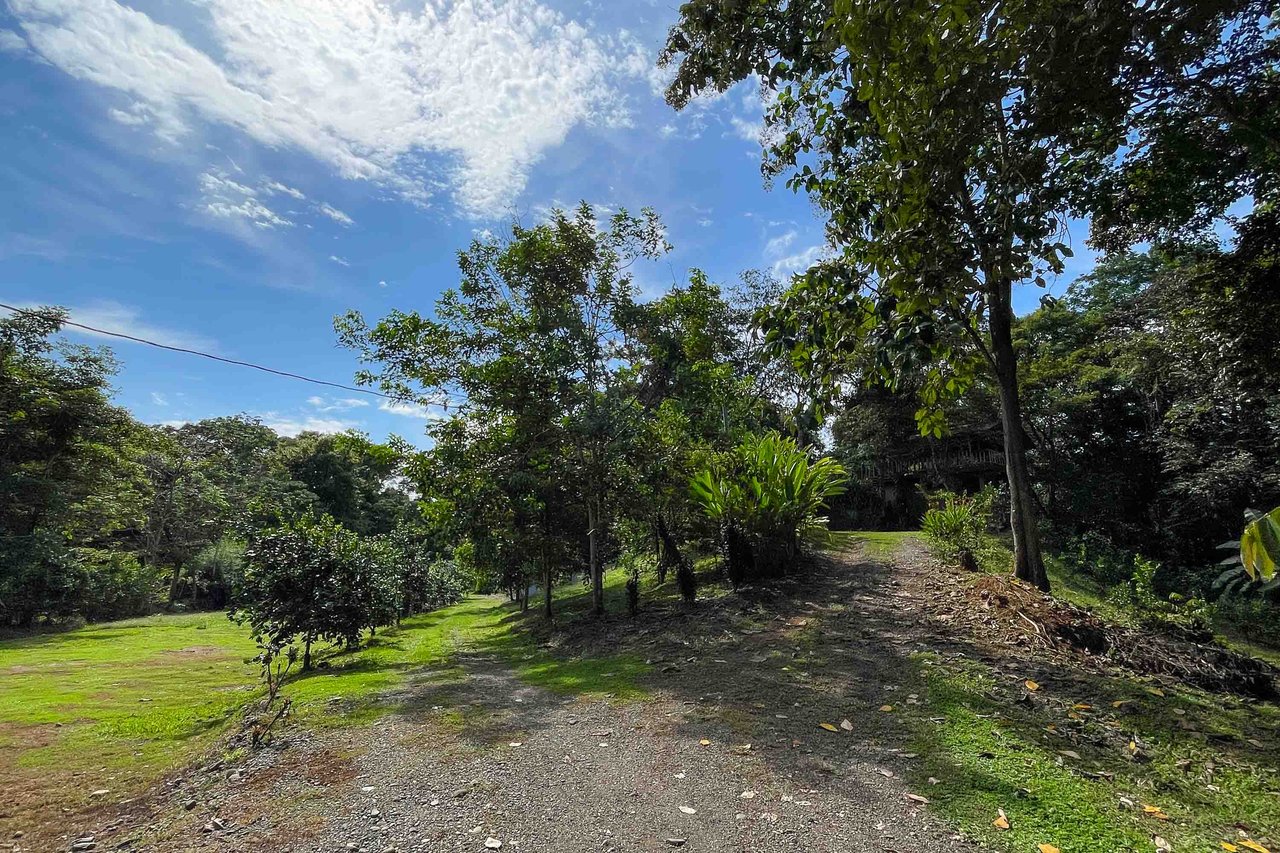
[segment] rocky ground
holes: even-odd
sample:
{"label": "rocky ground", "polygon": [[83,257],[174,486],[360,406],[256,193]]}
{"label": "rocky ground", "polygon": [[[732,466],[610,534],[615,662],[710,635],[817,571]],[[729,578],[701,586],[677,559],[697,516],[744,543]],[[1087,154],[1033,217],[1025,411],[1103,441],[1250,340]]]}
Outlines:
{"label": "rocky ground", "polygon": [[927,613],[932,587],[926,562],[917,552],[888,564],[851,552],[823,561],[810,582],[701,602],[692,614],[673,602],[653,604],[634,620],[618,614],[599,623],[579,619],[566,631],[548,635],[559,655],[635,653],[651,664],[640,684],[644,698],[575,697],[523,684],[498,658],[467,652],[460,661],[466,680],[441,684],[424,672],[390,713],[365,726],[288,730],[276,747],[176,776],[152,796],[69,836],[65,844],[92,837],[92,849],[271,851],[589,851],[730,850],[757,851],[952,851],[969,847],[925,810],[929,782],[907,785],[916,757],[898,711],[918,703],[916,651],[950,644]]}

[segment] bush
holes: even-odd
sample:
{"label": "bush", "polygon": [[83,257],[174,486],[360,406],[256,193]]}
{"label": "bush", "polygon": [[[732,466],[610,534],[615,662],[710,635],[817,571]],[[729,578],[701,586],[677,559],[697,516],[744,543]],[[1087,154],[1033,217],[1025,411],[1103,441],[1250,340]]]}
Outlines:
{"label": "bush", "polygon": [[75,558],[82,568],[84,587],[80,593],[80,613],[88,621],[93,622],[147,615],[156,609],[162,586],[161,572],[158,568],[142,564],[134,553],[84,548],[75,549]]}
{"label": "bush", "polygon": [[1064,567],[1069,571],[1090,577],[1105,585],[1110,586],[1128,582],[1133,575],[1135,554],[1115,547],[1107,537],[1094,531],[1090,531],[1081,535],[1070,537],[1066,542],[1060,557]]}
{"label": "bush", "polygon": [[1261,596],[1227,595],[1220,598],[1214,603],[1216,620],[1219,625],[1229,626],[1232,634],[1246,638],[1250,641],[1280,649],[1280,604]]}
{"label": "bush", "polygon": [[309,516],[252,534],[246,546],[244,570],[235,596],[236,606],[231,618],[249,624],[256,639],[283,646],[299,637],[304,647],[304,669],[310,669],[311,644],[319,639],[350,647],[358,644],[363,630],[394,622],[400,610],[399,575],[395,567],[395,552],[387,543],[358,536],[327,516],[317,518]]}
{"label": "bush", "polygon": [[793,440],[774,432],[746,438],[723,464],[713,464],[696,473],[690,486],[693,499],[709,520],[715,523],[731,581],[735,584],[789,572],[797,562],[802,537],[826,526],[822,514],[828,498],[843,493],[848,482],[844,468],[832,458],[813,459]]}
{"label": "bush", "polygon": [[228,537],[224,538],[202,549],[188,562],[184,572],[184,579],[189,587],[189,595],[200,606],[217,609],[225,607],[229,603],[233,589],[239,584],[243,569],[245,545],[241,542]]}
{"label": "bush", "polygon": [[1134,558],[1132,577],[1129,584],[1118,588],[1124,601],[1128,604],[1141,624],[1149,628],[1186,635],[1197,640],[1209,640],[1212,636],[1211,628],[1214,618],[1214,606],[1201,598],[1174,593],[1164,597],[1158,592],[1156,576],[1160,569],[1159,563],[1138,556]]}
{"label": "bush", "polygon": [[967,569],[975,570],[979,568],[979,555],[986,551],[987,530],[991,522],[995,490],[988,486],[974,496],[966,496],[944,491],[935,494],[930,498],[931,507],[926,512],[921,523],[921,529],[943,559],[958,562]]}

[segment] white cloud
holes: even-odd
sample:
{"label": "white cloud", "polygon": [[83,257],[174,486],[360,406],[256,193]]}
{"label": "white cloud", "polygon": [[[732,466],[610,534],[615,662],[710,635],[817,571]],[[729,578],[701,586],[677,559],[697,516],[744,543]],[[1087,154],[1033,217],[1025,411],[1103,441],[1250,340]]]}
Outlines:
{"label": "white cloud", "polygon": [[760,142],[764,131],[763,121],[754,121],[735,115],[729,118],[730,124],[736,136],[747,141]]}
{"label": "white cloud", "polygon": [[794,230],[792,230],[772,238],[766,242],[764,251],[766,257],[775,258],[779,256],[794,243],[798,233]]}
{"label": "white cloud", "polygon": [[372,0],[319,3],[308,0],[206,0],[200,4],[202,28],[187,35],[115,0],[9,0],[8,6],[34,52],[70,75],[125,94],[142,108],[119,114],[149,122],[170,139],[199,122],[229,126],[267,147],[303,150],[347,178],[372,180],[423,203],[443,181],[465,213],[477,216],[501,215],[524,188],[532,165],[576,126],[591,123],[622,125],[629,120],[617,86],[623,78],[643,76],[656,88],[661,78],[627,34],[603,38],[535,0],[428,0],[417,11]]}
{"label": "white cloud", "polygon": [[297,200],[305,200],[306,196],[302,191],[275,181],[268,181],[263,184],[263,189],[271,194],[279,193],[287,195]]}
{"label": "white cloud", "polygon": [[343,411],[370,406],[369,402],[359,398],[327,398],[316,395],[308,398],[306,402],[313,407],[322,412],[335,411]]}
{"label": "white cloud", "polygon": [[[138,309],[110,300],[99,300],[80,306],[66,306],[71,320],[107,332],[114,332],[151,341],[167,346],[211,352],[216,352],[218,348],[216,342],[203,336],[171,328],[154,325],[142,319]],[[108,339],[113,345],[128,343],[122,339],[68,326],[64,331],[68,334]],[[13,303],[22,308],[33,308],[39,305],[32,303]],[[46,304],[56,304],[56,300],[49,300]]]}
{"label": "white cloud", "polygon": [[9,30],[0,30],[0,53],[15,53],[19,54],[24,53],[28,50],[27,42],[19,34]]}
{"label": "white cloud", "polygon": [[168,402],[166,398],[162,393],[153,391],[150,395],[152,401],[155,405],[165,407],[163,406],[168,406]]}
{"label": "white cloud", "polygon": [[330,255],[329,260],[341,266],[345,267],[349,267],[350,265],[349,261],[339,256],[335,255]]}
{"label": "white cloud", "polygon": [[418,404],[401,402],[383,401],[379,406],[379,410],[387,413],[426,420],[442,420],[443,416],[429,410],[426,406]]}
{"label": "white cloud", "polygon": [[808,247],[796,253],[776,259],[771,268],[775,276],[784,277],[792,274],[806,271],[816,263],[829,255],[829,248],[824,244],[817,244]]}
{"label": "white cloud", "polygon": [[260,229],[272,229],[280,227],[292,227],[295,222],[278,214],[259,200],[255,189],[214,172],[204,172],[199,179],[202,196],[202,210],[216,218],[242,220]]}
{"label": "white cloud", "polygon": [[321,203],[318,207],[319,212],[325,216],[342,225],[349,226],[354,224],[354,220],[344,212],[326,203]]}
{"label": "white cloud", "polygon": [[283,416],[275,412],[265,412],[259,416],[263,424],[280,435],[286,437],[295,437],[304,432],[314,432],[326,434],[336,434],[360,427],[359,423],[335,418],[303,417],[295,417]]}
{"label": "white cloud", "polygon": [[[830,248],[824,243],[815,244],[792,252],[799,235],[795,229],[791,229],[768,240],[765,245],[763,255],[766,262],[770,264],[772,273],[778,277],[784,277],[807,270],[814,264],[830,254]],[[784,223],[769,223],[775,225]]]}

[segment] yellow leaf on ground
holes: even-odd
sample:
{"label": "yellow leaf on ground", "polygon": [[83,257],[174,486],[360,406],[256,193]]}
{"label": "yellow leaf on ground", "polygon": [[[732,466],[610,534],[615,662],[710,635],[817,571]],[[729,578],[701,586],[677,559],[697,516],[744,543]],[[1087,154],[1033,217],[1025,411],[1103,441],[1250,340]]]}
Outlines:
{"label": "yellow leaf on ground", "polygon": [[1163,811],[1163,809],[1157,806],[1144,804],[1143,807],[1143,811],[1148,815],[1161,820],[1169,820],[1168,814]]}
{"label": "yellow leaf on ground", "polygon": [[1034,692],[1040,689],[1040,685],[1036,682],[1032,680],[1026,680],[1024,683],[1027,690]]}
{"label": "yellow leaf on ground", "polygon": [[1223,850],[1228,851],[1228,853],[1236,853],[1239,849],[1237,846],[1229,842],[1223,841],[1219,843]]}
{"label": "yellow leaf on ground", "polygon": [[837,726],[828,722],[822,722],[818,725],[823,729],[830,732],[838,732],[839,730]]}
{"label": "yellow leaf on ground", "polygon": [[1083,711],[1092,710],[1092,705],[1085,703],[1077,703],[1073,705],[1073,709]]}
{"label": "yellow leaf on ground", "polygon": [[892,712],[894,709],[892,705],[887,704],[880,706],[879,711],[884,712]]}
{"label": "yellow leaf on ground", "polygon": [[1038,845],[1039,853],[1061,853],[1061,851],[1054,845],[1042,843]]}
{"label": "yellow leaf on ground", "polygon": [[1010,830],[1010,823],[1005,813],[1000,808],[997,818],[992,823],[992,825],[1001,830]]}
{"label": "yellow leaf on ground", "polygon": [[707,739],[701,739],[699,742],[700,745],[705,747],[710,745],[711,741]]}
{"label": "yellow leaf on ground", "polygon": [[1254,841],[1246,839],[1241,841],[1239,846],[1252,851],[1255,853],[1270,853],[1269,849]]}
{"label": "yellow leaf on ground", "polygon": [[1165,695],[1164,691],[1159,688],[1154,688],[1148,687],[1144,688],[1148,693],[1155,696],[1164,697]]}

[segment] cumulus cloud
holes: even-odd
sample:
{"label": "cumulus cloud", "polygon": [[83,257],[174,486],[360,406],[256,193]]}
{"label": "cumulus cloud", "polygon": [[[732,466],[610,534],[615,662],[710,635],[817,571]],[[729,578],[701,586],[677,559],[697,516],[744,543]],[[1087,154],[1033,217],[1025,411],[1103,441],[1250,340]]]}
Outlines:
{"label": "cumulus cloud", "polygon": [[576,126],[587,123],[626,124],[628,115],[616,85],[623,79],[653,73],[625,36],[601,37],[535,0],[431,0],[415,10],[372,0],[317,3],[306,0],[204,0],[199,29],[183,33],[115,0],[9,0],[8,6],[32,51],[70,75],[125,94],[133,105],[112,115],[128,122],[153,124],[157,132],[174,139],[199,121],[229,126],[267,147],[304,150],[346,178],[372,180],[422,203],[444,182],[464,212],[476,216],[500,215],[524,188],[532,165]]}
{"label": "cumulus cloud", "polygon": [[202,197],[202,210],[216,218],[244,221],[260,229],[271,229],[294,226],[294,221],[280,215],[260,201],[256,190],[223,175],[212,172],[205,172],[200,176],[199,181]]}

